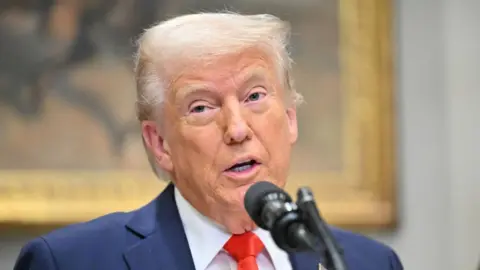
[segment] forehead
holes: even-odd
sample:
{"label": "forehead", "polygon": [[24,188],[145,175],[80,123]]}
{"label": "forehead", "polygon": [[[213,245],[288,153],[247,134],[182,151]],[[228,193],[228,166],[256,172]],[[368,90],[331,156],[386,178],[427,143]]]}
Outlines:
{"label": "forehead", "polygon": [[187,89],[198,87],[207,88],[218,88],[238,86],[248,81],[257,80],[263,80],[274,81],[278,78],[276,74],[277,69],[270,57],[266,54],[258,50],[250,50],[242,53],[220,57],[214,60],[193,62],[188,65],[178,74],[176,79],[173,81],[169,90],[176,96]]}

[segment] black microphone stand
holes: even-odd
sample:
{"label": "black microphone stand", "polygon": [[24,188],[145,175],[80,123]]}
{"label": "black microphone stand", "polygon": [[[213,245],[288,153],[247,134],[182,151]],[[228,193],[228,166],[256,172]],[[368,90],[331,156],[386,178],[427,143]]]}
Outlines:
{"label": "black microphone stand", "polygon": [[312,191],[306,187],[298,189],[297,196],[297,205],[299,208],[303,218],[307,224],[307,228],[315,235],[319,238],[323,245],[323,250],[325,261],[325,267],[329,270],[347,270],[346,264],[343,258],[343,250],[338,245],[320,214],[315,202]]}

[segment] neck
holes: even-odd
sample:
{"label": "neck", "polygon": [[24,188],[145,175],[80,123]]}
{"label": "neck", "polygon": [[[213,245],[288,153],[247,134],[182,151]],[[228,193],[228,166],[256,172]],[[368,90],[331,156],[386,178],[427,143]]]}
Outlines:
{"label": "neck", "polygon": [[243,207],[230,207],[220,206],[212,201],[210,202],[205,202],[196,197],[192,198],[186,197],[178,190],[181,196],[189,203],[192,208],[198,212],[216,226],[228,233],[235,234],[241,234],[253,230],[257,227]]}
{"label": "neck", "polygon": [[[232,215],[227,214],[217,217],[218,218],[213,217],[213,220],[221,225],[224,229],[230,233],[235,234],[241,234],[250,231],[254,230],[256,227],[255,223],[247,216],[249,215],[245,215],[234,213],[230,214]],[[228,218],[230,217],[236,217],[234,218]]]}

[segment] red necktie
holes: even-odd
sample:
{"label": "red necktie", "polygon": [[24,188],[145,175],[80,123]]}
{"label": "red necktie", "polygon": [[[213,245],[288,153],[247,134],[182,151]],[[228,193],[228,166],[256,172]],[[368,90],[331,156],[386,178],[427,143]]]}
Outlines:
{"label": "red necktie", "polygon": [[257,255],[265,248],[262,242],[253,232],[248,232],[243,234],[237,235],[233,235],[225,245],[224,248],[237,262],[238,265],[237,270],[258,270],[258,266],[256,260]]}

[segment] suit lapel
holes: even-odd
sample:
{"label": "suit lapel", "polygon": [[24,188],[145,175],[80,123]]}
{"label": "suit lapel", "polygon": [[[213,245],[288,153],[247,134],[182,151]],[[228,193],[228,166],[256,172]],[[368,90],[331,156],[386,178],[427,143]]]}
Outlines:
{"label": "suit lapel", "polygon": [[140,239],[126,250],[124,254],[125,261],[131,270],[161,270],[165,269],[172,270],[194,270],[194,264],[183,227],[176,205],[174,198],[174,187],[171,183],[156,199],[146,206],[138,210],[130,221],[126,226],[130,232]]}

